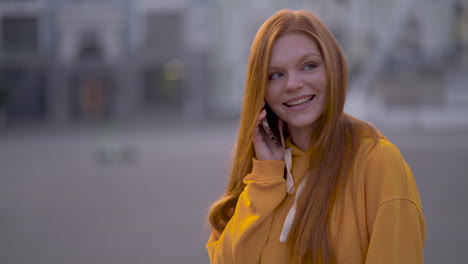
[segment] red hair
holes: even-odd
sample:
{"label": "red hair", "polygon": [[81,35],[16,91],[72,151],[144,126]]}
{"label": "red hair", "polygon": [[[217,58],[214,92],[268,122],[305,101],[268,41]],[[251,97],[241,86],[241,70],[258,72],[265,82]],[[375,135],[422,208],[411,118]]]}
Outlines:
{"label": "red hair", "polygon": [[209,221],[215,230],[221,233],[232,216],[239,196],[244,188],[243,179],[252,169],[252,159],[255,155],[252,140],[258,114],[261,110],[265,92],[270,54],[273,44],[278,37],[288,33],[300,33],[310,37],[316,42],[322,54],[326,70],[328,87],[324,111],[312,136],[312,145],[314,152],[310,161],[309,178],[298,201],[295,220],[287,242],[289,249],[290,260],[296,263],[315,263],[320,261],[324,263],[333,263],[335,258],[333,251],[329,244],[328,233],[328,223],[329,217],[340,188],[344,186],[347,176],[350,172],[353,164],[353,160],[363,134],[371,134],[375,140],[379,132],[367,123],[352,117],[343,112],[347,85],[347,63],[339,44],[324,24],[314,14],[304,11],[281,10],[266,21],[258,31],[251,48],[247,72],[244,97],[237,144],[233,163],[228,183],[224,196],[212,205],[209,215]]}

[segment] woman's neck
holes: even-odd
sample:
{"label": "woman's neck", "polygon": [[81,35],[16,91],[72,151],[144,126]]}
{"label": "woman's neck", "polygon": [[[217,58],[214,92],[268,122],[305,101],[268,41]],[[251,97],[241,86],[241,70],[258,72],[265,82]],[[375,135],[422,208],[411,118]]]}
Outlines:
{"label": "woman's neck", "polygon": [[308,152],[307,151],[310,146],[311,142],[312,131],[313,132],[315,126],[302,127],[300,128],[288,126],[288,129],[291,137],[292,143],[298,147],[298,148],[304,152]]}

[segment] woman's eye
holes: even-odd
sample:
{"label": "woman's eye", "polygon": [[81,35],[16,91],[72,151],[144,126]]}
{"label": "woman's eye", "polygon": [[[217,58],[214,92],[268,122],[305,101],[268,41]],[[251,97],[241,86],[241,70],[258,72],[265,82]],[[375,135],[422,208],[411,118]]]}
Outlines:
{"label": "woman's eye", "polygon": [[274,80],[279,78],[283,75],[280,73],[273,73],[268,75],[268,80]]}
{"label": "woman's eye", "polygon": [[311,63],[306,65],[302,68],[305,70],[311,70],[316,68],[318,66],[315,64]]}

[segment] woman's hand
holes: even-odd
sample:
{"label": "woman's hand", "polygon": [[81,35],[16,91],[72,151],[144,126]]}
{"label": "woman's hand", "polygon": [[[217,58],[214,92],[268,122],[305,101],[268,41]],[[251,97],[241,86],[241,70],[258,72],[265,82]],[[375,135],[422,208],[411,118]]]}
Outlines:
{"label": "woman's hand", "polygon": [[257,119],[257,124],[254,133],[253,142],[257,160],[283,160],[284,156],[284,148],[283,125],[283,121],[280,119],[278,119],[278,126],[280,133],[281,146],[279,146],[273,142],[271,138],[267,136],[262,127],[262,123],[265,118],[267,113],[264,108],[260,113]]}

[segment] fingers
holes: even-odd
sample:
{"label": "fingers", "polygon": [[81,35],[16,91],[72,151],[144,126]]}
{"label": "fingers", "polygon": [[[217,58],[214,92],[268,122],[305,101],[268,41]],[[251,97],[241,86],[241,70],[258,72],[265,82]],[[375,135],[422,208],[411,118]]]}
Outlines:
{"label": "fingers", "polygon": [[260,127],[263,121],[263,120],[266,116],[266,110],[262,110],[258,116],[256,122],[255,130],[255,134],[258,138],[259,137],[261,136]]}
{"label": "fingers", "polygon": [[266,116],[266,114],[267,114],[265,109],[263,109],[258,116],[257,121],[257,127],[260,126],[263,120]]}
{"label": "fingers", "polygon": [[264,118],[265,118],[267,113],[265,109],[264,109],[260,112],[259,117],[261,122]]}
{"label": "fingers", "polygon": [[253,142],[256,158],[259,160],[282,160],[284,155],[284,137],[282,133],[282,127],[284,122],[281,120],[278,124],[280,131],[281,142],[282,146],[270,139],[267,130],[263,126],[263,122],[266,121],[267,113],[266,109],[262,109],[258,115],[256,120],[256,124],[253,138]]}

